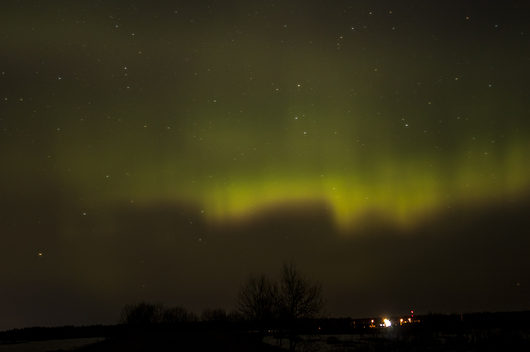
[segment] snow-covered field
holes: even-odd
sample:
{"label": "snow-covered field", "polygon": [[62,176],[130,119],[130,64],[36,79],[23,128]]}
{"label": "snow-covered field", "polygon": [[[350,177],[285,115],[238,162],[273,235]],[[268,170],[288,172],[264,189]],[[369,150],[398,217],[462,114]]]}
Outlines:
{"label": "snow-covered field", "polygon": [[21,343],[11,344],[0,344],[0,352],[43,352],[61,350],[65,351],[80,347],[86,345],[98,342],[105,340],[102,338],[81,338],[77,339],[52,340],[42,341],[37,341]]}
{"label": "snow-covered field", "polygon": [[[337,335],[303,335],[299,336],[300,340],[297,345],[297,350],[305,352],[305,351],[318,352],[327,352],[341,350],[346,347],[355,347],[364,342],[361,336],[357,334],[339,334]],[[264,342],[273,346],[280,347],[289,350],[289,341],[285,338],[281,341],[271,336],[264,337]]]}

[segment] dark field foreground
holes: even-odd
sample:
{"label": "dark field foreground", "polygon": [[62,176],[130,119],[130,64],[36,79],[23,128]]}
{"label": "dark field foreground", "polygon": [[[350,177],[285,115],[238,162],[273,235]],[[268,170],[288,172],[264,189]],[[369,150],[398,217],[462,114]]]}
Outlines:
{"label": "dark field foreground", "polygon": [[[375,319],[353,319],[349,318],[300,320],[291,325],[280,322],[272,322],[266,329],[248,321],[218,321],[186,322],[170,324],[121,325],[75,327],[71,326],[49,328],[26,328],[0,332],[0,352],[52,352],[75,351],[79,352],[136,351],[156,352],[161,351],[285,351],[294,346],[296,351],[326,352],[371,351],[418,352],[422,351],[443,352],[507,351],[511,352],[530,351],[530,311],[502,313],[478,313],[451,315],[432,314],[418,317],[412,324],[400,324],[400,317],[390,319],[395,322],[391,327],[375,327]],[[69,340],[73,343],[91,340],[92,344],[76,347],[56,343]]]}
{"label": "dark field foreground", "polygon": [[[387,351],[408,352],[431,351],[437,352],[458,351],[474,352],[479,351],[530,351],[530,329],[513,326],[456,330],[432,329],[424,326],[408,327],[396,327],[389,328],[361,329],[339,333],[319,333],[301,334],[296,337],[296,351],[326,352],[369,351]],[[284,351],[289,350],[289,341],[284,334],[282,339],[274,332],[267,334],[262,340],[258,334],[227,329],[214,329],[181,331],[172,329],[158,331],[132,330],[118,336],[111,337],[101,342],[76,349],[80,352],[132,351]]]}
{"label": "dark field foreground", "polygon": [[248,334],[228,332],[213,332],[176,332],[172,333],[164,332],[151,332],[111,338],[101,342],[83,347],[75,350],[80,352],[135,351],[233,351],[264,351],[262,352],[282,351],[282,349],[278,348],[262,343],[255,336]]}

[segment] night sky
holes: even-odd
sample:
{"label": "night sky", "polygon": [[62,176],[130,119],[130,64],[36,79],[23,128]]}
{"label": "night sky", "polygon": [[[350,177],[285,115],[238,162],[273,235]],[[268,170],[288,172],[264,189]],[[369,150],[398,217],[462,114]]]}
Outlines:
{"label": "night sky", "polygon": [[402,313],[414,308],[419,314],[530,309],[530,3],[526,1],[95,1],[5,1],[0,8],[0,329],[26,326],[117,322],[122,305],[143,300],[183,306],[198,313],[205,308],[234,308],[238,286],[251,273],[277,274],[284,261],[294,261],[303,272],[324,285],[326,315],[359,317]]}

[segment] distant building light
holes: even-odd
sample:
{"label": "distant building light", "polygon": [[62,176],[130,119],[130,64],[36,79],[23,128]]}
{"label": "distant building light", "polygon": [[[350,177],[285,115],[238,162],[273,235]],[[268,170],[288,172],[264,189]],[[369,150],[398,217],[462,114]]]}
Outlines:
{"label": "distant building light", "polygon": [[391,327],[391,321],[388,319],[384,319],[383,322],[385,327]]}

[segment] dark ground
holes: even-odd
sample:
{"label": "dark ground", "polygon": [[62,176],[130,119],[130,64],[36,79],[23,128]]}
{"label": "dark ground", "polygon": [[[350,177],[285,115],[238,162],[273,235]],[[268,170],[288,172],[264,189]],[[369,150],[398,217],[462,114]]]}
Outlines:
{"label": "dark ground", "polygon": [[261,343],[256,338],[251,335],[226,332],[191,332],[159,333],[154,332],[145,334],[133,335],[109,339],[102,342],[76,349],[76,351],[83,352],[132,351],[199,351],[261,351],[265,352],[282,351],[281,349]]}
{"label": "dark ground", "polygon": [[[483,351],[494,351],[525,352],[530,351],[530,331],[526,329],[511,328],[499,329],[476,329],[457,332],[445,332],[422,328],[416,329],[401,329],[397,327],[393,329],[375,329],[361,333],[357,332],[352,335],[330,335],[322,334],[304,335],[304,340],[297,343],[297,351],[325,352],[372,351],[414,352],[427,351],[439,352],[458,351],[474,352]],[[111,338],[102,342],[74,350],[80,352],[137,351],[255,351],[287,351],[261,342],[257,336],[249,333],[226,331],[206,331],[172,332],[166,331],[162,332],[134,333]],[[282,345],[287,348],[289,342],[285,338]]]}
{"label": "dark ground", "polygon": [[[419,316],[417,322],[401,326],[398,324],[390,328],[369,328],[370,319],[354,319],[348,318],[303,320],[298,322],[296,327],[299,338],[296,351],[326,352],[371,351],[417,352],[421,351],[442,352],[508,351],[509,352],[530,351],[530,310],[521,312],[454,314],[450,315],[434,314]],[[265,344],[257,333],[258,329],[252,323],[220,321],[207,321],[169,324],[88,326],[83,327],[27,328],[0,332],[0,344],[10,344],[34,341],[87,338],[92,337],[106,337],[104,341],[77,348],[76,352],[141,351],[157,352],[162,351],[265,351],[286,351],[277,347]],[[285,327],[280,326],[268,331],[267,341],[274,344],[279,333],[283,332],[282,346],[287,347],[288,343]],[[46,352],[63,352],[59,350]]]}

